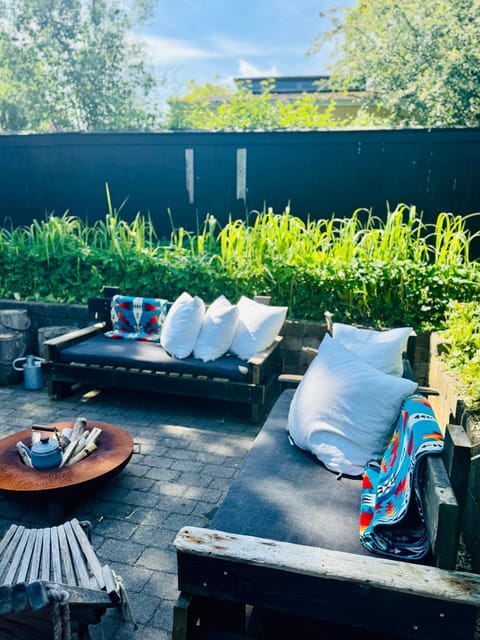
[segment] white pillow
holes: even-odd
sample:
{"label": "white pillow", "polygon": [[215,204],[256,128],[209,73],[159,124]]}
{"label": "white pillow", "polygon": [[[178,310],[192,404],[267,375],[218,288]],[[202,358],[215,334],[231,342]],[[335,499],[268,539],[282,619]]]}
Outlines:
{"label": "white pillow", "polygon": [[385,440],[397,418],[404,400],[416,390],[418,384],[400,377],[387,375],[363,361],[327,334],[322,340],[317,355],[310,364],[292,400],[289,412],[287,428],[294,442],[301,448],[311,452],[330,470],[349,475],[360,475],[369,461],[381,459],[385,445]]}
{"label": "white pillow", "polygon": [[239,315],[236,331],[230,349],[235,354],[240,358],[247,360],[261,353],[271,345],[283,326],[287,313],[288,307],[264,305],[246,297],[242,296],[237,304]]}
{"label": "white pillow", "polygon": [[238,320],[238,308],[230,303],[226,297],[221,294],[208,308],[196,343],[193,352],[194,357],[206,361],[214,360],[225,354],[229,349],[234,336]]}
{"label": "white pillow", "polygon": [[381,331],[359,328],[350,325],[339,323],[333,323],[332,334],[334,339],[376,368],[390,375],[402,376],[403,372],[402,354],[406,349],[409,335],[413,332],[411,327],[404,327]]}
{"label": "white pillow", "polygon": [[160,339],[161,346],[171,355],[180,359],[188,357],[192,352],[201,329],[205,313],[205,306],[203,300],[197,296],[193,297],[185,291],[175,301],[168,312],[164,322]]}

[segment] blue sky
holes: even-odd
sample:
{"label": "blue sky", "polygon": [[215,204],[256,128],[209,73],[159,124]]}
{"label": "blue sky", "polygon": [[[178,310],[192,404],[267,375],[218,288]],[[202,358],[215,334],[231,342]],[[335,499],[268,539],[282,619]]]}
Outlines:
{"label": "blue sky", "polygon": [[306,55],[317,32],[328,29],[328,23],[320,18],[319,13],[334,5],[354,5],[353,0],[158,0],[155,16],[142,29],[142,36],[158,72],[166,77],[168,94],[182,95],[187,80],[192,79],[200,84],[211,81],[231,82],[234,77],[324,74],[328,72],[329,51],[311,56]]}

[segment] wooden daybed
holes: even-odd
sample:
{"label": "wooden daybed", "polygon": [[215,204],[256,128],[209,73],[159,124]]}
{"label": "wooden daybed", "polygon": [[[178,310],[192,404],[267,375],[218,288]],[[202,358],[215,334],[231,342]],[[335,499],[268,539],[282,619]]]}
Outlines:
{"label": "wooden daybed", "polygon": [[451,425],[447,431],[443,456],[427,456],[422,491],[432,552],[428,564],[409,563],[380,557],[370,553],[360,545],[358,530],[361,481],[344,475],[340,480],[308,454],[289,443],[286,433],[287,416],[294,389],[286,389],[276,402],[209,528],[183,527],[173,542],[177,552],[179,597],[174,609],[173,640],[200,638],[328,638],[332,637],[367,638],[473,638],[480,597],[480,575],[454,571],[459,537],[460,509],[452,483],[459,494],[465,484],[470,452],[468,438],[460,427]]}
{"label": "wooden daybed", "polygon": [[263,418],[266,410],[278,393],[278,375],[281,369],[280,343],[282,339],[279,335],[261,357],[255,357],[246,361],[229,354],[211,362],[204,362],[191,356],[183,359],[172,358],[157,344],[137,341],[111,340],[103,335],[111,327],[110,318],[111,299],[119,290],[114,287],[104,287],[103,296],[89,299],[89,310],[98,321],[94,325],[45,341],[46,362],[42,364],[50,397],[60,399],[71,391],[73,385],[82,384],[100,388],[107,387],[195,397],[239,403],[245,407],[252,421],[256,422]]}

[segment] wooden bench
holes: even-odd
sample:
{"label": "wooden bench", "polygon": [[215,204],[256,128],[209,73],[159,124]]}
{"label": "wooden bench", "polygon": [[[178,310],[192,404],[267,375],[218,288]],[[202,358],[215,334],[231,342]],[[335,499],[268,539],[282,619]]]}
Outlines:
{"label": "wooden bench", "polygon": [[173,542],[177,552],[180,597],[174,607],[173,640],[207,637],[211,630],[245,636],[249,607],[253,607],[250,630],[253,637],[269,638],[290,637],[314,638],[331,637],[372,637],[372,632],[407,638],[473,638],[480,598],[480,576],[454,570],[459,538],[460,508],[454,492],[462,487],[468,473],[469,443],[462,428],[453,425],[447,430],[444,456],[427,456],[422,487],[426,519],[431,545],[430,566],[387,559],[372,555],[360,545],[358,516],[362,481],[344,476],[339,480],[310,456],[288,442],[286,428],[288,411],[294,390],[288,388],[277,400],[209,528],[184,527]]}
{"label": "wooden bench", "polygon": [[[107,608],[116,607],[125,615],[128,603],[122,580],[108,565],[101,565],[89,539],[91,524],[74,519],[64,524],[50,528],[30,529],[12,524],[0,542],[0,637],[4,640],[23,638],[39,640],[43,638],[54,639],[68,637],[67,630],[74,626],[81,638],[89,638],[88,626],[99,622]],[[55,626],[62,628],[63,634],[53,635]]]}
{"label": "wooden bench", "polygon": [[239,403],[247,409],[250,420],[256,422],[262,419],[278,392],[278,375],[281,369],[280,343],[282,339],[279,335],[262,356],[252,358],[247,362],[228,354],[212,362],[206,362],[190,357],[181,360],[172,358],[157,344],[133,341],[107,339],[103,334],[111,328],[110,317],[111,298],[119,291],[114,287],[105,287],[103,296],[89,299],[89,310],[97,321],[94,325],[45,341],[46,361],[41,366],[46,375],[48,392],[51,398],[61,398],[72,391],[72,386],[82,384],[101,388],[105,387],[154,392]]}

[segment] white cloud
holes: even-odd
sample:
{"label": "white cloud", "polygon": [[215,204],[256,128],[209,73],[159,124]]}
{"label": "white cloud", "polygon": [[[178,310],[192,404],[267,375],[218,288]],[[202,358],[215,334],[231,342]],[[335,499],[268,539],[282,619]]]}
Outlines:
{"label": "white cloud", "polygon": [[244,40],[240,40],[223,34],[217,33],[210,36],[209,40],[212,44],[214,49],[224,56],[232,58],[237,58],[240,56],[250,56],[257,57],[265,54],[265,46],[259,45],[258,43]]}
{"label": "white cloud", "polygon": [[238,63],[238,73],[239,77],[275,77],[280,75],[278,69],[276,65],[272,65],[267,69],[263,69],[245,60],[241,59]]}
{"label": "white cloud", "polygon": [[143,44],[152,63],[156,65],[167,65],[180,64],[192,61],[217,58],[221,55],[216,52],[198,47],[193,43],[187,40],[168,38],[160,36],[152,36],[144,34],[135,34],[136,40]]}

